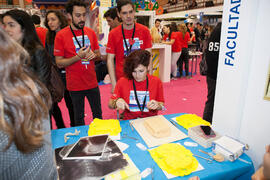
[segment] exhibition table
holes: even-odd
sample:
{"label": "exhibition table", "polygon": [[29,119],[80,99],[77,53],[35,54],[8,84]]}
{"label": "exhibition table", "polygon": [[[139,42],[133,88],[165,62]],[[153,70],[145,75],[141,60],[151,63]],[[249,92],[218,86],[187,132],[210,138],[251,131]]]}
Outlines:
{"label": "exhibition table", "polygon": [[[189,57],[190,55],[192,60],[191,69],[191,76],[193,76],[193,68],[194,70],[194,75],[196,75],[197,71],[197,67],[198,57],[202,55],[204,53],[197,51],[189,51]],[[195,64],[194,62],[195,60]]]}
{"label": "exhibition table", "polygon": [[[208,163],[206,160],[199,158],[195,157],[203,167],[205,169],[195,172],[194,172],[187,176],[181,177],[176,177],[171,179],[188,179],[194,176],[199,176],[201,180],[205,179],[209,180],[226,179],[226,180],[235,179],[245,180],[249,179],[254,172],[254,168],[251,160],[246,154],[242,154],[241,158],[251,163],[246,163],[239,160],[232,162],[228,161],[220,162],[213,161],[212,163]],[[121,136],[125,134],[129,135],[125,138],[122,137],[120,141],[129,145],[129,147],[123,152],[128,154],[132,160],[141,172],[147,168],[154,168],[153,177],[150,175],[143,179],[149,179],[162,180],[167,179],[163,172],[154,161],[151,157],[148,151],[143,151],[136,146],[136,143],[140,142],[147,147],[147,146],[141,137],[136,130],[132,130],[129,121],[119,121],[122,129]],[[51,135],[52,141],[52,145],[54,149],[75,143],[80,137],[88,136],[88,131],[89,127],[88,125],[82,126],[52,130]],[[184,145],[184,142],[194,142],[193,140],[188,137],[188,138],[177,141],[176,142],[181,144],[186,148],[192,151],[192,153],[207,158],[209,158],[205,155],[197,150],[201,149],[210,153],[211,148],[205,148],[199,145],[196,147],[189,147]],[[80,130],[80,134],[77,136],[71,136],[67,143],[64,142],[64,137],[65,133],[70,132],[74,132],[75,129]],[[164,115],[165,118],[170,119],[182,115],[182,113],[174,114]],[[177,124],[177,128],[178,128],[187,135],[187,130]],[[132,139],[128,137],[133,137],[137,139],[137,140]]]}

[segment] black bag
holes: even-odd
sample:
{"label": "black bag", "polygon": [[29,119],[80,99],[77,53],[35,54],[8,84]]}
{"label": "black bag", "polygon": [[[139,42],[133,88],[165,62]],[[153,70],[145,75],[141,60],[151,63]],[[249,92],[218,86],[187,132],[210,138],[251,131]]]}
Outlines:
{"label": "black bag", "polygon": [[60,102],[62,99],[64,95],[64,93],[65,87],[61,77],[60,76],[58,69],[58,67],[54,64],[51,65],[51,70],[50,85],[49,89],[51,93],[53,103],[54,102]]}
{"label": "black bag", "polygon": [[207,74],[207,67],[208,69],[205,57],[205,52],[202,57],[202,59],[200,63],[199,64],[200,70],[200,74],[204,76],[208,75]]}

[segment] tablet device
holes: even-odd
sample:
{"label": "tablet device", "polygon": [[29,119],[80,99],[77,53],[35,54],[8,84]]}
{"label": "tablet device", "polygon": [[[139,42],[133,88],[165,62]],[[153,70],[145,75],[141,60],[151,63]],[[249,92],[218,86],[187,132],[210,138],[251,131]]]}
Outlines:
{"label": "tablet device", "polygon": [[68,150],[64,155],[63,153],[63,159],[98,159],[102,157],[105,150],[105,148],[107,144],[109,135],[107,134],[105,135],[99,135],[86,137],[82,137],[71,147]]}

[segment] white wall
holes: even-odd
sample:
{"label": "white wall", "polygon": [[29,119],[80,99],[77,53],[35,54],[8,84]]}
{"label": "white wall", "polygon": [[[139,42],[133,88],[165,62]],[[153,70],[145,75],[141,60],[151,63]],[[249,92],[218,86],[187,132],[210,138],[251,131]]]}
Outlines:
{"label": "white wall", "polygon": [[[270,23],[269,19],[270,15],[270,0],[264,0],[256,1],[252,0],[232,0],[228,1],[224,1],[224,7],[222,25],[222,32],[217,84],[213,122],[213,127],[222,134],[226,134],[237,138],[250,145],[250,150],[246,153],[253,159],[256,169],[261,162],[264,152],[264,148],[266,144],[270,144],[270,129],[270,102],[263,99],[270,59],[270,34],[269,36]],[[238,9],[239,14],[238,27],[235,31],[239,34],[235,40],[228,39],[228,32],[236,20],[229,22],[229,14],[234,15],[234,13],[230,12],[230,8],[234,7],[238,4],[240,5]],[[225,65],[226,52],[231,50],[225,45],[229,41],[230,47],[235,41],[236,45],[234,56],[233,66]]]}

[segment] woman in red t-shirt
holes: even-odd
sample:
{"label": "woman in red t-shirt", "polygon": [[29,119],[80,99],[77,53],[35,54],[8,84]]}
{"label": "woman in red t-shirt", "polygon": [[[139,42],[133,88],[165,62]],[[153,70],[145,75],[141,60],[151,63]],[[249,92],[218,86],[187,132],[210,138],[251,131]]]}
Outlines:
{"label": "woman in red t-shirt", "polygon": [[171,63],[171,73],[172,79],[175,79],[177,75],[177,62],[181,54],[181,50],[182,48],[181,46],[179,32],[177,32],[177,29],[174,31],[171,30],[171,26],[169,25],[165,25],[164,27],[164,31],[166,35],[163,38],[163,39],[162,43],[172,45]]}
{"label": "woman in red t-shirt", "polygon": [[120,78],[117,83],[114,92],[109,101],[109,106],[111,109],[124,110],[124,115],[123,119],[133,119],[152,116],[157,115],[158,111],[159,110],[163,109],[164,98],[163,93],[163,87],[162,83],[159,78],[148,74],[148,69],[150,61],[151,55],[148,51],[144,50],[137,50],[133,52],[125,59],[124,70],[125,77]]}
{"label": "woman in red t-shirt", "polygon": [[185,74],[187,78],[190,78],[189,73],[189,59],[188,44],[190,44],[192,40],[195,36],[194,33],[190,39],[190,35],[185,24],[181,24],[180,26],[179,24],[180,37],[180,41],[182,45],[182,51],[181,55],[179,59],[179,69],[180,77],[182,77],[183,73],[183,63],[185,63]]}

